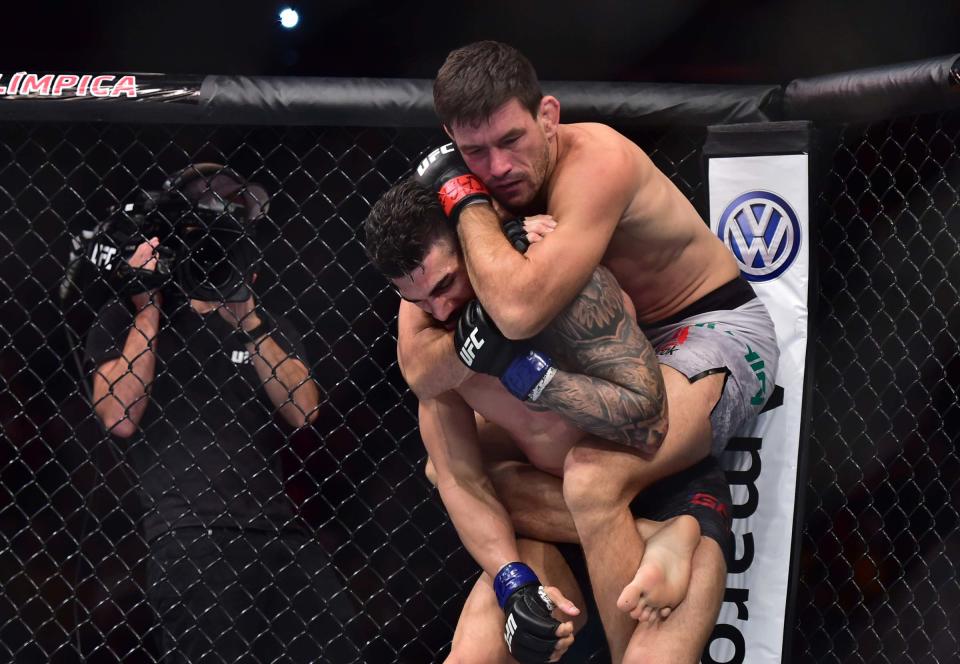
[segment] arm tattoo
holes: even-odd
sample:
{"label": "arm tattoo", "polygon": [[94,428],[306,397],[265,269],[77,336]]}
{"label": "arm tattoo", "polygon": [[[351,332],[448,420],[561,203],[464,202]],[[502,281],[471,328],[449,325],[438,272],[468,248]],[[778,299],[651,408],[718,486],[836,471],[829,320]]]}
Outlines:
{"label": "arm tattoo", "polygon": [[667,404],[660,366],[652,346],[624,306],[620,286],[610,271],[598,266],[582,293],[535,339],[536,346],[551,354],[560,369],[533,407],[541,406],[562,414],[582,429],[605,439],[627,445],[647,454],[655,452],[663,441],[667,426]]}

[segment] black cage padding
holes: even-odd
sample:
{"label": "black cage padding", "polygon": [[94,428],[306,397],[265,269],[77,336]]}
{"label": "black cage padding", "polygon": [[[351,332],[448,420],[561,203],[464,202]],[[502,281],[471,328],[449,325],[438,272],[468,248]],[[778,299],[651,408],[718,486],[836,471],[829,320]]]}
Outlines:
{"label": "black cage padding", "polygon": [[[594,82],[542,82],[544,92],[561,98],[564,122],[601,118],[619,126],[693,126],[784,120],[816,120],[832,124],[888,118],[908,113],[931,112],[960,106],[960,79],[957,54],[915,62],[795,80],[783,85],[730,85]],[[136,98],[43,97],[10,95],[0,100],[0,119],[55,122],[63,119],[63,104],[68,104],[71,120],[154,123],[391,127],[437,127],[432,105],[431,81],[424,79],[399,79],[243,76],[169,77],[139,74],[144,93]]]}

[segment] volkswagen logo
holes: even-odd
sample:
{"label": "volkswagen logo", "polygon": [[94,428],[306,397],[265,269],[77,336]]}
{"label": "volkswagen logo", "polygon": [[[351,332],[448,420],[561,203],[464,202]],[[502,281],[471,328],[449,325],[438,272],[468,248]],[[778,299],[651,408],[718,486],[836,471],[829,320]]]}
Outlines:
{"label": "volkswagen logo", "polygon": [[784,199],[770,192],[762,191],[751,191],[738,196],[726,208],[721,215],[717,229],[717,235],[729,248],[738,262],[743,276],[750,281],[767,281],[775,279],[788,269],[798,254],[801,238],[800,226],[796,213]]}

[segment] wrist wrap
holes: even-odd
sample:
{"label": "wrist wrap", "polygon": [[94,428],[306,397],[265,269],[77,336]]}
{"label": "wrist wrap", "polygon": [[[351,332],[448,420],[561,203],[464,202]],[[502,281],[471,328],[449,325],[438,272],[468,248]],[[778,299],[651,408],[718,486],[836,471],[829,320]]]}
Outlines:
{"label": "wrist wrap", "polygon": [[499,606],[504,608],[509,597],[520,588],[531,585],[540,585],[539,579],[530,567],[520,562],[512,562],[503,566],[494,579],[494,588]]}
{"label": "wrist wrap", "polygon": [[477,203],[490,203],[489,192],[480,180],[473,174],[467,173],[449,180],[442,185],[438,193],[440,201],[445,213],[452,221],[456,222],[462,209],[469,205]]}
{"label": "wrist wrap", "polygon": [[531,350],[524,354],[517,356],[510,364],[500,378],[501,382],[516,398],[527,401],[536,401],[544,389],[553,378],[557,371],[552,362],[551,358],[545,354],[535,350]]}
{"label": "wrist wrap", "polygon": [[276,324],[272,317],[264,310],[258,307],[255,312],[261,321],[260,324],[248,331],[244,330],[242,327],[235,333],[239,342],[243,345],[249,343],[256,344],[259,339],[266,335],[271,334],[276,327]]}

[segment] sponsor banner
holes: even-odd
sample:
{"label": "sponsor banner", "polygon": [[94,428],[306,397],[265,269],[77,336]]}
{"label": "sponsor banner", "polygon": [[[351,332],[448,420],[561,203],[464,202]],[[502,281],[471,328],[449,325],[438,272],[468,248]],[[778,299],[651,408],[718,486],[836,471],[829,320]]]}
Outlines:
{"label": "sponsor banner", "polygon": [[776,326],[780,355],[775,381],[778,388],[755,424],[732,439],[723,460],[733,493],[733,527],[736,543],[736,560],[728,572],[727,589],[716,628],[703,659],[705,663],[779,664],[782,660],[792,547],[807,346],[809,262],[809,166],[807,153],[760,156],[711,157],[708,164],[711,229],[733,253],[745,278],[749,280],[770,312]]}
{"label": "sponsor banner", "polygon": [[117,97],[134,98],[138,97],[137,77],[133,75],[50,73],[40,74],[21,71],[9,75],[0,73],[0,96],[18,97]]}

